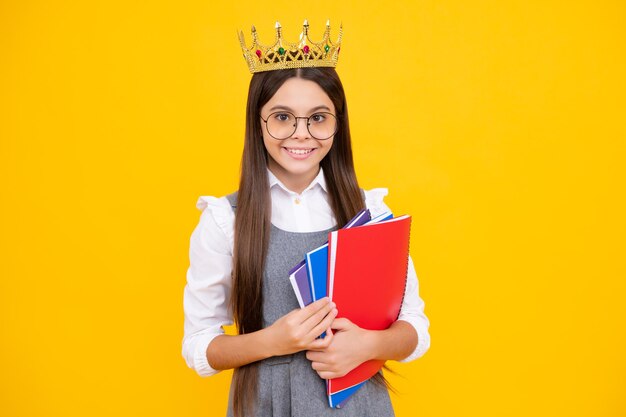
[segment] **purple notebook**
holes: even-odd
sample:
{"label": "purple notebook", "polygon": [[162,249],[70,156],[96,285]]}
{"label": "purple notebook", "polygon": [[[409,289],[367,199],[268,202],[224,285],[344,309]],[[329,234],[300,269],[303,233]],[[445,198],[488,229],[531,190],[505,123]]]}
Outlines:
{"label": "purple notebook", "polygon": [[311,289],[309,285],[309,281],[306,268],[306,262],[303,260],[297,265],[289,271],[289,278],[293,288],[298,300],[301,309],[312,302],[312,298]]}

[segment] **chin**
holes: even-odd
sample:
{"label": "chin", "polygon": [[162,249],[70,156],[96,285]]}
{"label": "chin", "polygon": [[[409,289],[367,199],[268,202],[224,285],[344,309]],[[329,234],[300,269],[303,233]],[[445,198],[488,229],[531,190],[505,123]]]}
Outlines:
{"label": "chin", "polygon": [[320,164],[309,160],[306,164],[300,163],[293,163],[292,161],[288,161],[285,163],[280,164],[283,169],[291,174],[297,175],[309,173],[312,169],[316,169]]}

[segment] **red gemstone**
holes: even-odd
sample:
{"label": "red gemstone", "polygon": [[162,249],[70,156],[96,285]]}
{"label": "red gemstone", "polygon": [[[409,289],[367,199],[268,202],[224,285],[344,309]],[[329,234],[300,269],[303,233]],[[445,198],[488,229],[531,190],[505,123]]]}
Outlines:
{"label": "red gemstone", "polygon": [[338,55],[340,51],[340,47],[338,47],[337,51]]}
{"label": "red gemstone", "polygon": [[306,44],[303,48],[303,52],[306,54],[308,54],[310,50],[309,46],[307,45]]}
{"label": "red gemstone", "polygon": [[261,58],[261,54],[262,54],[260,50],[257,49],[256,52],[257,57],[260,58]]}

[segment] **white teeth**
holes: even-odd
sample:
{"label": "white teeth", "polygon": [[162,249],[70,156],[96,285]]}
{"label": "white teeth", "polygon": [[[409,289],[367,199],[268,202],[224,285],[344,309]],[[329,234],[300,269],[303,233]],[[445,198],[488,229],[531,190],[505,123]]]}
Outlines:
{"label": "white teeth", "polygon": [[302,155],[310,153],[313,149],[306,149],[308,150],[300,149],[292,149],[286,148],[288,152],[298,155]]}

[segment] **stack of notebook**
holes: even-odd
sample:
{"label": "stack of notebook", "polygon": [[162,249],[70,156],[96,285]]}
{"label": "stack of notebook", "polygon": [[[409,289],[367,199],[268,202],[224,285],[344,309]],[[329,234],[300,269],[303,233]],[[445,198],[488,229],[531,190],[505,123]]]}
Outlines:
{"label": "stack of notebook", "polygon": [[[360,212],[342,229],[329,233],[329,242],[305,254],[305,259],[289,271],[290,279],[301,308],[327,295],[337,305],[338,318],[345,317],[362,328],[372,330],[385,330],[398,318],[404,295],[407,274],[411,217],[407,215],[394,218],[389,211],[372,219],[369,210],[365,209]],[[338,408],[342,407],[350,396],[382,368],[384,362],[372,360],[360,365],[341,378],[330,379],[326,381],[329,406]]]}

